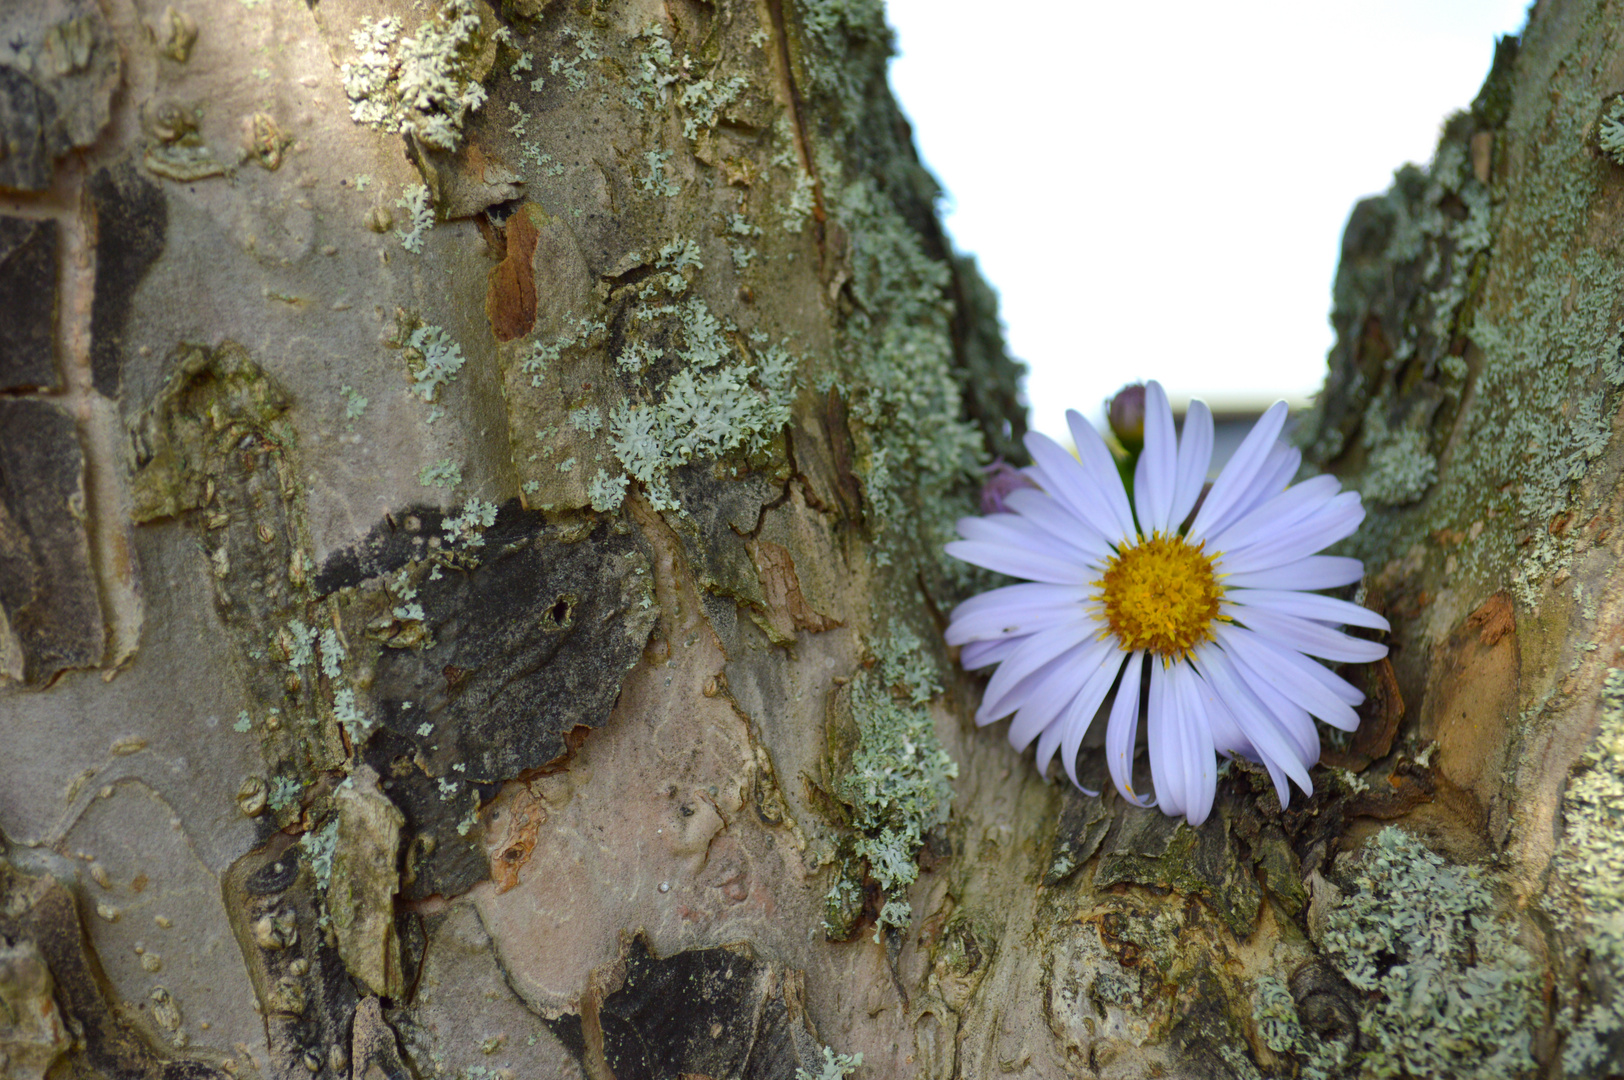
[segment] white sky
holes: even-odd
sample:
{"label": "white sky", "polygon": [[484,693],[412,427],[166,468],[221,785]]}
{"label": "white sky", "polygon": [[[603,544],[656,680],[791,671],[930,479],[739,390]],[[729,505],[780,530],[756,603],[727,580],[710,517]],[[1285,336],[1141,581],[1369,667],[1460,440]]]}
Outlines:
{"label": "white sky", "polygon": [[1472,101],[1489,69],[1496,36],[1521,30],[1524,0],[1163,0],[1157,3],[1021,1],[995,6],[961,0],[887,0],[899,48],[890,76],[924,158],[947,191],[946,224],[959,249],[974,254],[999,295],[1011,351],[1032,368],[1026,389],[1035,428],[1067,441],[1062,414],[1071,407],[1098,418],[1102,400],[1130,380],[1158,377],[1175,400],[1198,395],[1213,403],[1309,397],[1319,386],[1332,337],[1327,317],[1342,228],[1356,199],[1385,190],[1395,167],[1429,160],[1442,118]]}

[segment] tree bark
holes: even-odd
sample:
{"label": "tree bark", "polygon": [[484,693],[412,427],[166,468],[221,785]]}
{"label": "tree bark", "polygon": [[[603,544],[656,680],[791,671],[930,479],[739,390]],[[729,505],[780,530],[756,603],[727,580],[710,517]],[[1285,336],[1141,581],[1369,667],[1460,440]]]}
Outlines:
{"label": "tree bark", "polygon": [[0,790],[0,1059],[8,1076],[619,1077],[1592,1076],[1624,1072],[1617,975],[1624,958],[1624,860],[1612,835],[1624,781],[1616,414],[1624,369],[1616,246],[1624,187],[1624,39],[1616,11],[1579,0],[1538,5],[1522,40],[1504,42],[1479,100],[1447,124],[1436,160],[1353,211],[1337,285],[1328,387],[1303,428],[1311,456],[1366,494],[1363,601],[1393,622],[1391,661],[1356,673],[1370,692],[1358,734],[1328,748],[1312,794],[1281,810],[1264,776],[1233,764],[1201,829],[1123,805],[1085,751],[1100,800],[1043,780],[970,715],[979,691],[940,640],[950,606],[989,583],[941,554],[993,454],[1020,462],[1023,418],[989,289],[949,248],[884,74],[889,34],[870,0],[444,0],[437,4],[348,0],[34,0],[0,15],[0,731],[14,761]]}

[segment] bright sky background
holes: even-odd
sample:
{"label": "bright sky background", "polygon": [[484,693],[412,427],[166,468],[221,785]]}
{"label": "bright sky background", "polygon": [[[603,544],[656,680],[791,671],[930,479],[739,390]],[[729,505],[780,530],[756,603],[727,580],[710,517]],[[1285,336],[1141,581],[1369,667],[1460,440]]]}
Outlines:
{"label": "bright sky background", "polygon": [[1011,351],[1031,367],[1026,389],[1035,428],[1066,441],[1063,410],[1074,407],[1098,419],[1102,400],[1130,380],[1158,377],[1175,400],[1201,396],[1213,404],[1309,398],[1323,381],[1331,290],[1345,217],[1358,198],[1385,190],[1395,167],[1429,160],[1444,116],[1471,103],[1489,69],[1496,36],[1521,30],[1525,0],[1188,0],[1089,2],[1022,0],[995,6],[963,0],[887,0],[899,50],[890,75],[923,156],[949,194],[942,207],[957,247],[976,256],[999,295]]}

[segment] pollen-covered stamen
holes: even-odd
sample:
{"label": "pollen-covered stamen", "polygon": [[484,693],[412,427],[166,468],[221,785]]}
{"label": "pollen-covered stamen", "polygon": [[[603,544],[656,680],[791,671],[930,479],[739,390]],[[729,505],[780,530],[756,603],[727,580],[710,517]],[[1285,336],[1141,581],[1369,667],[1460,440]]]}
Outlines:
{"label": "pollen-covered stamen", "polygon": [[1101,579],[1095,583],[1109,630],[1125,651],[1147,650],[1165,658],[1185,657],[1198,645],[1213,638],[1212,630],[1224,592],[1212,568],[1215,557],[1204,554],[1202,545],[1190,545],[1179,536],[1155,534],[1121,550],[1111,558]]}

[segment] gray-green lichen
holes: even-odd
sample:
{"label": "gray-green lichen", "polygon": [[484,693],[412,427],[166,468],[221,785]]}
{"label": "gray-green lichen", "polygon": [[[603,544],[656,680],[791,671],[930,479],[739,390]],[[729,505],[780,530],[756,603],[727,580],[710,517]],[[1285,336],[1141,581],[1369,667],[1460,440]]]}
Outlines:
{"label": "gray-green lichen", "polygon": [[916,857],[928,834],[948,820],[958,766],[936,736],[933,718],[924,704],[939,689],[934,668],[924,669],[918,640],[911,634],[881,642],[877,667],[860,673],[850,684],[852,715],[858,730],[858,742],[840,786],[840,796],[852,809],[852,823],[857,832],[854,849],[885,892],[887,900],[878,917],[879,926],[907,927],[912,911],[904,896],[919,874]]}
{"label": "gray-green lichen", "polygon": [[[1509,1080],[1533,1070],[1532,1036],[1541,1018],[1540,974],[1529,953],[1516,943],[1514,927],[1499,916],[1482,869],[1450,865],[1407,832],[1388,826],[1359,854],[1346,890],[1330,905],[1317,943],[1348,983],[1367,997],[1358,1023],[1362,1038],[1352,1061],[1361,1077],[1435,1076],[1479,1080]],[[1269,1010],[1279,1025],[1269,1029],[1277,1040],[1308,1048],[1307,1059],[1330,1069],[1334,1064],[1292,1027],[1277,993],[1264,1001],[1261,987],[1259,1011]]]}
{"label": "gray-green lichen", "polygon": [[1620,832],[1620,814],[1624,804],[1624,670],[1609,669],[1604,684],[1598,733],[1564,794],[1562,811],[1565,833],[1555,862],[1560,885],[1545,902],[1559,926],[1576,937],[1590,959],[1586,993],[1560,1014],[1568,1032],[1561,1060],[1571,1076],[1616,1072],[1619,1054],[1615,1044],[1624,1028],[1624,1002],[1619,999],[1619,987],[1624,981],[1624,838]]}
{"label": "gray-green lichen", "polygon": [[1439,476],[1437,459],[1429,448],[1427,435],[1411,429],[1389,434],[1380,418],[1380,412],[1375,403],[1366,419],[1368,444],[1371,448],[1362,485],[1362,495],[1376,506],[1402,506],[1418,501]]}
{"label": "gray-green lichen", "polygon": [[462,483],[461,467],[455,460],[447,458],[424,466],[419,471],[419,482],[422,487],[455,488]]}
{"label": "gray-green lichen", "polygon": [[[1356,207],[1346,233],[1332,316],[1339,337],[1320,414],[1306,426],[1314,457],[1327,461],[1378,504],[1416,507],[1402,515],[1374,515],[1353,543],[1354,552],[1380,565],[1403,554],[1418,537],[1442,531],[1469,537],[1451,552],[1465,581],[1486,585],[1510,581],[1515,600],[1531,605],[1551,577],[1568,565],[1575,541],[1559,527],[1564,515],[1585,513],[1572,499],[1611,439],[1614,402],[1624,379],[1619,299],[1624,293],[1624,272],[1594,228],[1596,209],[1616,180],[1615,166],[1596,153],[1596,140],[1609,137],[1608,112],[1587,62],[1570,54],[1583,43],[1603,39],[1598,8],[1587,24],[1525,40],[1505,39],[1477,103],[1449,120],[1429,170],[1401,169],[1387,195]],[[1523,528],[1471,528],[1502,513],[1515,516]],[[1511,93],[1513,70],[1518,83],[1547,88],[1518,98]],[[1501,185],[1508,160],[1515,182]]]}
{"label": "gray-green lichen", "polygon": [[749,83],[747,78],[738,75],[725,79],[719,79],[707,76],[684,87],[678,98],[686,114],[683,127],[685,138],[696,139],[704,129],[715,126],[720,112],[736,100]]}
{"label": "gray-green lichen", "polygon": [[330,882],[338,834],[339,819],[335,814],[322,826],[304,833],[299,842],[319,887],[324,894]]}
{"label": "gray-green lichen", "polygon": [[425,184],[415,184],[407,187],[395,204],[407,211],[409,228],[396,231],[404,249],[415,254],[421,254],[426,235],[436,221],[430,193]]}
{"label": "gray-green lichen", "polygon": [[1274,1053],[1295,1055],[1303,1080],[1329,1080],[1342,1074],[1348,1055],[1348,1043],[1317,1038],[1306,1030],[1293,996],[1285,984],[1273,976],[1265,975],[1256,981],[1253,1018],[1264,1044]]}
{"label": "gray-green lichen", "polygon": [[369,399],[348,385],[341,386],[340,393],[345,402],[345,419],[353,421],[363,416],[369,404]]}
{"label": "gray-green lichen", "polygon": [[425,402],[435,402],[441,388],[455,380],[465,361],[460,345],[439,326],[423,324],[412,329],[401,348],[410,372],[413,392]]}
{"label": "gray-green lichen", "polygon": [[1600,149],[1616,165],[1624,166],[1624,95],[1612,97],[1603,110],[1598,124],[1597,141]]}
{"label": "gray-green lichen", "polygon": [[[667,328],[668,336],[682,343],[674,349],[681,365],[654,396],[622,400],[608,415],[611,445],[627,476],[640,482],[655,510],[676,509],[681,505],[670,487],[669,472],[692,461],[718,458],[737,451],[747,455],[764,450],[788,421],[797,379],[798,360],[781,345],[768,345],[764,334],[749,351],[736,342],[737,327],[718,320],[704,302],[694,298],[679,305],[659,304],[639,309],[633,321]],[[605,474],[594,490],[595,501],[615,502],[614,479]]]}
{"label": "gray-green lichen", "polygon": [[[996,303],[968,263],[956,263],[933,215],[938,188],[906,143],[884,80],[893,40],[878,0],[812,0],[795,6],[789,42],[795,77],[818,121],[800,132],[784,117],[772,128],[778,217],[787,233],[799,234],[815,220],[826,263],[835,263],[831,287],[839,316],[834,363],[816,379],[820,396],[838,403],[853,440],[854,471],[862,486],[862,520],[878,576],[871,593],[872,654],[880,662],[851,683],[849,703],[861,738],[837,794],[853,809],[857,851],[886,893],[879,924],[901,927],[910,917],[903,892],[917,877],[915,858],[927,835],[947,820],[957,766],[937,739],[926,703],[939,689],[939,655],[906,629],[924,591],[945,608],[971,583],[966,567],[942,553],[957,518],[971,512],[981,465],[996,451],[1019,454],[1015,384],[1019,371],[997,339]],[[830,891],[831,928],[846,927],[861,879],[844,872]]]}
{"label": "gray-green lichen", "polygon": [[[893,35],[885,21],[883,0],[813,0],[800,6],[804,29],[823,55],[806,67],[815,86],[835,103],[843,126],[856,126],[864,120],[872,68],[868,62],[875,53],[888,57],[894,48]],[[841,64],[841,58],[855,55],[859,62]]]}
{"label": "gray-green lichen", "polygon": [[282,812],[290,809],[297,805],[304,787],[296,778],[286,775],[278,775],[274,779],[267,797],[267,803],[273,811]]}
{"label": "gray-green lichen", "polygon": [[863,1055],[859,1053],[854,1055],[836,1054],[829,1046],[822,1049],[823,1057],[820,1072],[815,1076],[801,1066],[796,1069],[795,1080],[844,1080],[858,1069],[863,1064]]}
{"label": "gray-green lichen", "polygon": [[[1019,369],[996,342],[990,351],[982,333],[997,326],[995,304],[967,263],[956,264],[934,221],[935,182],[900,140],[884,78],[893,39],[875,0],[818,0],[796,7],[802,33],[794,42],[798,70],[827,121],[810,139],[812,169],[807,209],[819,204],[841,230],[848,273],[837,374],[827,381],[848,401],[869,528],[880,565],[895,564],[897,580],[916,580],[914,570],[954,591],[969,584],[965,566],[942,555],[942,544],[953,538],[953,522],[971,509],[978,467],[989,458],[989,441],[1009,453],[1010,416],[1020,417],[1012,392]],[[983,381],[1009,387],[1008,397],[967,391],[967,384]],[[778,160],[800,169],[782,129],[774,134],[787,148]],[[978,416],[981,401],[998,402],[998,416]]]}
{"label": "gray-green lichen", "polygon": [[1303,1080],[1326,1080],[1337,1075],[1344,1065],[1347,1054],[1347,1043],[1315,1038],[1305,1030],[1294,997],[1283,982],[1271,975],[1258,978],[1255,987],[1254,1020],[1264,1044],[1276,1054],[1292,1054],[1298,1058]]}
{"label": "gray-green lichen", "polygon": [[847,320],[846,333],[852,363],[851,410],[860,427],[865,461],[865,492],[874,511],[871,525],[883,553],[895,557],[906,541],[900,533],[910,527],[923,556],[939,558],[940,545],[953,538],[952,522],[965,511],[974,473],[987,452],[980,433],[963,418],[963,401],[955,372],[946,293],[952,276],[948,265],[927,256],[917,234],[908,227],[898,210],[865,177],[848,184],[836,204],[852,237],[853,287],[860,301]]}
{"label": "gray-green lichen", "polygon": [[497,35],[502,33],[480,0],[446,0],[434,17],[422,22],[413,36],[402,37],[402,26],[397,18],[365,19],[350,36],[358,57],[343,65],[342,76],[353,119],[381,131],[406,134],[440,150],[456,150],[467,115],[487,98],[482,82],[494,63]]}
{"label": "gray-green lichen", "polygon": [[517,357],[509,383],[517,405],[551,421],[524,440],[526,466],[537,463],[525,492],[536,493],[546,481],[533,477],[543,461],[552,460],[556,472],[581,474],[586,502],[601,513],[616,510],[634,481],[656,511],[683,511],[673,474],[686,466],[728,459],[761,465],[783,456],[781,440],[800,384],[804,358],[791,351],[788,340],[758,329],[747,332],[698,293],[708,292],[702,246],[690,237],[679,237],[662,244],[653,255],[629,252],[620,263],[639,272],[638,282],[621,287],[607,307],[587,309],[579,302]]}

